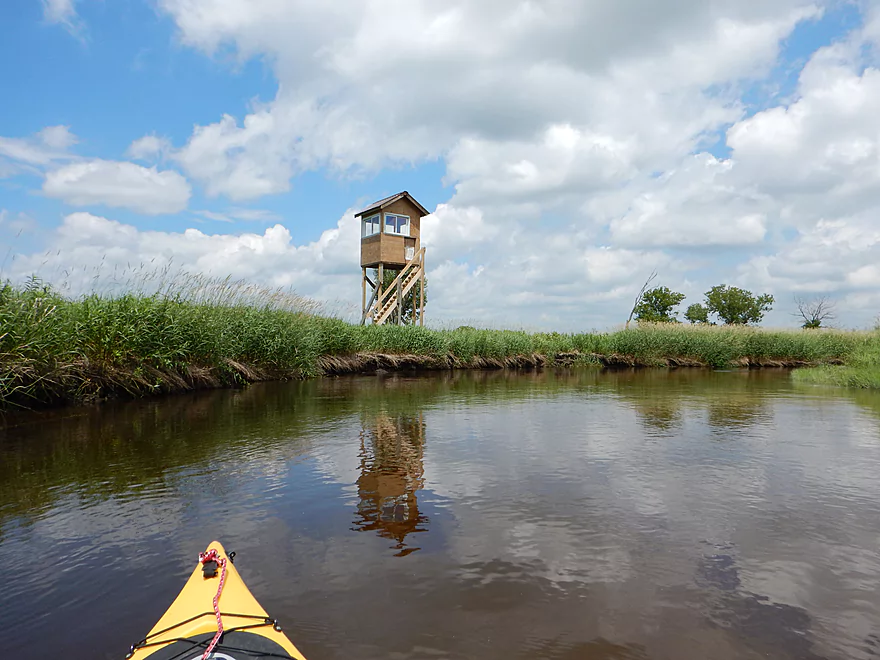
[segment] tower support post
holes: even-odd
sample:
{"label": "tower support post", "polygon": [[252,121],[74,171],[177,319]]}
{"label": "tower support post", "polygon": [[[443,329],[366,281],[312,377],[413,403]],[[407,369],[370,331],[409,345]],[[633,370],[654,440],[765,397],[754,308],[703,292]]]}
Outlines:
{"label": "tower support post", "polygon": [[366,291],[367,281],[366,268],[362,268],[362,325],[367,311],[366,306]]}
{"label": "tower support post", "polygon": [[424,326],[423,318],[424,314],[425,294],[425,253],[423,250],[422,254],[419,289],[420,290],[419,295],[420,300],[419,303],[419,325]]}

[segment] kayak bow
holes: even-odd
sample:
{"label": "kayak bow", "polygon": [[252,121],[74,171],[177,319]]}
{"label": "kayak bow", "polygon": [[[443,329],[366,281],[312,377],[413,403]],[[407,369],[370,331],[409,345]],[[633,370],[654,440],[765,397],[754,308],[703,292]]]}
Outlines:
{"label": "kayak bow", "polygon": [[140,660],[149,656],[150,660],[198,660],[202,658],[215,658],[219,660],[250,660],[256,658],[283,658],[295,660],[306,660],[303,656],[283,633],[276,620],[271,619],[248,589],[232,563],[235,553],[227,554],[219,542],[215,541],[210,544],[178,596],[145,638],[131,647],[126,660]]}

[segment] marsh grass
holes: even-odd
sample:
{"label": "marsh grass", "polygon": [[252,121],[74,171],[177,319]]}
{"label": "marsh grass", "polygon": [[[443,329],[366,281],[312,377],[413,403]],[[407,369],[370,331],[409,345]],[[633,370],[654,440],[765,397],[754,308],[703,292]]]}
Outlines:
{"label": "marsh grass", "polygon": [[357,326],[325,314],[320,306],[289,291],[259,287],[243,281],[221,280],[167,271],[77,297],[58,292],[34,277],[21,285],[0,284],[0,408],[30,407],[118,395],[137,396],[203,387],[232,386],[262,379],[296,378],[377,368],[531,367],[558,364],[735,366],[828,364],[846,361],[857,355],[878,355],[878,333],[827,331],[774,330],[658,324],[604,333],[534,333],[466,327],[440,330],[409,326]]}
{"label": "marsh grass", "polygon": [[178,277],[149,293],[93,294],[74,299],[65,297],[35,278],[16,288],[8,283],[0,287],[0,406],[36,404],[104,396],[115,393],[138,395],[193,387],[227,385],[286,374],[313,375],[319,344],[314,342],[317,317],[315,303],[281,290],[264,289],[242,282],[194,277],[185,280]]}
{"label": "marsh grass", "polygon": [[793,374],[794,380],[799,383],[869,389],[880,389],[880,332],[874,332],[878,337],[874,343],[859,348],[846,358],[845,364],[840,366],[822,365],[799,371]]}

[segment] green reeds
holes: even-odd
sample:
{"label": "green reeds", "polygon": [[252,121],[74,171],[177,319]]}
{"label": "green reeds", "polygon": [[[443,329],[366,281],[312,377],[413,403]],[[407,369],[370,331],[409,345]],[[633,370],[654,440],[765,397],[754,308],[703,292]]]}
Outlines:
{"label": "green reeds", "polygon": [[863,332],[780,330],[659,324],[603,333],[534,333],[470,328],[439,330],[410,326],[356,326],[325,314],[317,304],[287,291],[263,288],[239,281],[219,280],[164,271],[163,276],[77,298],[61,295],[35,278],[20,286],[0,285],[0,408],[29,407],[117,395],[137,396],[195,388],[234,385],[261,379],[310,377],[325,372],[349,372],[382,365],[440,368],[526,366],[586,363],[616,365],[790,366],[849,362],[854,355],[878,355],[880,334]]}
{"label": "green reeds", "polygon": [[826,385],[868,389],[880,389],[880,332],[877,332],[874,343],[861,347],[846,357],[846,365],[836,366],[823,365],[795,372],[793,376],[796,382],[820,385]]}
{"label": "green reeds", "polygon": [[73,300],[61,296],[35,279],[18,288],[7,284],[0,288],[0,407],[25,406],[125,393],[135,395],[212,385],[226,385],[266,377],[314,375],[321,345],[316,330],[323,320],[314,314],[315,304],[282,291],[260,289],[241,282],[192,277],[185,286],[167,287],[151,293],[128,293],[115,296],[94,294]]}

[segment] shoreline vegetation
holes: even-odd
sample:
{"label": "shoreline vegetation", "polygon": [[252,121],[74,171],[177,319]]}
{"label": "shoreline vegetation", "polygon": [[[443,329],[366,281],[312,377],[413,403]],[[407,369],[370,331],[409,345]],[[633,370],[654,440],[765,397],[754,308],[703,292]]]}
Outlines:
{"label": "shoreline vegetation", "polygon": [[580,365],[607,367],[816,367],[796,372],[798,381],[873,387],[880,387],[880,332],[827,330],[775,330],[752,327],[641,323],[626,330],[583,333],[534,333],[465,327],[438,330],[411,326],[358,326],[322,314],[316,303],[291,294],[237,282],[190,277],[185,288],[173,284],[115,294],[97,294],[71,299],[34,278],[22,286],[0,285],[0,410],[44,407],[114,398],[136,397],[204,388],[241,386],[256,381],[393,370],[479,368],[531,368]]}
{"label": "shoreline vegetation", "polygon": [[793,378],[796,382],[808,384],[867,389],[880,389],[880,331],[874,331],[874,341],[867,346],[861,347],[845,358],[843,365],[839,366],[821,365],[808,369],[799,370],[793,373]]}

